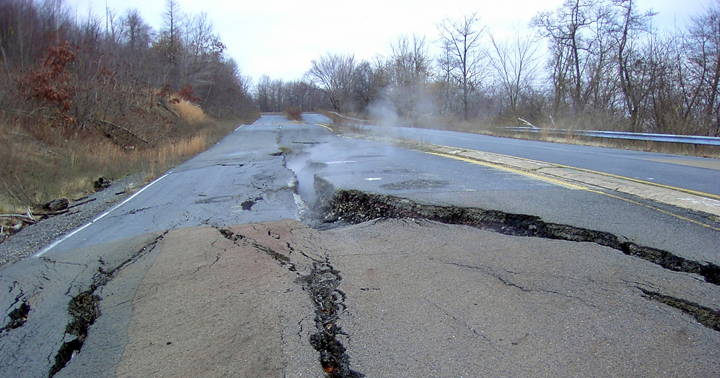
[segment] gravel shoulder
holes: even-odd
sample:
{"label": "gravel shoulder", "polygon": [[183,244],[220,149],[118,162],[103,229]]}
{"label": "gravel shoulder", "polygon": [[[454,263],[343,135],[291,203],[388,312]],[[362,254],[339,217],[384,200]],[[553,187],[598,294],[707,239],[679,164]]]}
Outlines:
{"label": "gravel shoulder", "polygon": [[70,203],[70,212],[50,217],[23,228],[20,232],[13,235],[0,244],[0,270],[18,261],[26,258],[63,235],[89,222],[97,216],[126,198],[145,184],[145,175],[138,173],[114,180],[109,187],[101,191],[93,193],[81,200]]}

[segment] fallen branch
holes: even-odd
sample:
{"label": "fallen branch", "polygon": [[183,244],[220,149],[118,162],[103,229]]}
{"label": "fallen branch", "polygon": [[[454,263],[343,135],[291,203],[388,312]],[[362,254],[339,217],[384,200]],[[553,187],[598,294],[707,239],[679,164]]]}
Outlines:
{"label": "fallen branch", "polygon": [[[22,202],[9,186],[6,182],[5,184],[5,187],[7,191],[17,202],[22,203]],[[21,182],[15,173],[13,175],[18,182],[21,187],[21,189],[24,189]]]}
{"label": "fallen branch", "polygon": [[522,118],[518,117],[518,120],[524,124],[533,128],[539,128],[528,121]]}
{"label": "fallen branch", "polygon": [[36,212],[35,215],[40,216],[53,216],[67,213],[68,212],[70,211],[67,209],[66,209],[55,211],[50,211]]}
{"label": "fallen branch", "polygon": [[22,214],[0,214],[0,218],[10,218],[8,219],[16,218],[20,219],[29,223],[36,223],[35,219]]}
{"label": "fallen branch", "polygon": [[27,212],[26,212],[28,219],[31,219],[35,224],[36,220],[32,213],[29,206],[28,208],[27,206]]}
{"label": "fallen branch", "polygon": [[163,108],[170,112],[177,117],[180,118],[180,115],[175,111],[168,106],[163,98],[159,98],[161,99],[158,99],[158,104]]}
{"label": "fallen branch", "polygon": [[108,121],[100,119],[99,121],[106,124],[111,126],[122,130],[136,138],[141,141],[147,144],[149,144],[149,142],[144,139],[126,128]]}
{"label": "fallen branch", "polygon": [[72,208],[88,203],[96,200],[96,198],[92,198],[85,201],[81,202],[80,201],[82,200],[79,200],[73,203],[72,205],[68,206],[68,209]]}
{"label": "fallen branch", "polygon": [[[35,116],[35,113],[41,110],[45,110],[45,107],[39,107],[30,112],[26,112],[19,110],[9,110],[9,112],[28,117]],[[40,114],[39,116],[45,118],[49,120],[55,120],[56,118],[52,116],[48,116]]]}

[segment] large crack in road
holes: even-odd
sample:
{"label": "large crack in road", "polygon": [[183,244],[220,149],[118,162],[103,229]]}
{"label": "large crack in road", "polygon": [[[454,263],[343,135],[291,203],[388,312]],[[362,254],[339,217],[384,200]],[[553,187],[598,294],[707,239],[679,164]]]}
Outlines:
{"label": "large crack in road", "polygon": [[107,284],[123,269],[147,253],[152,252],[167,233],[166,231],[123,261],[108,269],[103,269],[104,263],[101,259],[101,265],[93,276],[91,285],[87,289],[72,297],[68,304],[67,311],[70,316],[70,320],[65,329],[66,339],[60,347],[54,357],[54,363],[49,369],[48,377],[51,378],[61,371],[76,355],[80,353],[85,342],[88,337],[89,329],[102,314],[100,310],[100,303],[103,299],[95,293]]}
{"label": "large crack in road", "polygon": [[298,281],[310,295],[315,305],[315,320],[317,332],[310,336],[310,343],[316,351],[320,353],[320,362],[324,372],[331,378],[360,378],[365,376],[355,371],[350,368],[350,359],[346,352],[346,349],[337,336],[345,334],[337,323],[339,317],[346,309],[345,301],[346,295],[338,287],[342,278],[339,271],[332,266],[329,261],[319,263],[315,262],[309,275],[299,277]]}
{"label": "large crack in road", "polygon": [[[314,207],[316,214],[325,225],[316,228],[325,228],[329,225],[356,224],[380,218],[397,218],[424,219],[447,224],[464,225],[496,232],[507,235],[593,243],[620,251],[624,254],[645,260],[671,271],[700,275],[707,283],[720,286],[720,266],[707,262],[701,262],[687,259],[664,250],[641,245],[611,233],[568,225],[546,222],[537,216],[477,208],[423,204],[405,198],[364,192],[357,190],[336,189],[331,183],[316,175],[314,185],[318,200]],[[703,326],[720,332],[720,312],[687,300],[649,291],[638,287],[647,298],[680,310],[696,319]]]}
{"label": "large crack in road", "polygon": [[[349,357],[344,346],[337,336],[344,335],[341,328],[337,323],[340,316],[346,309],[344,292],[338,288],[342,278],[339,271],[335,269],[327,258],[323,261],[300,252],[305,257],[312,261],[312,267],[309,272],[300,272],[297,265],[291,261],[289,257],[266,246],[254,239],[224,228],[218,230],[222,236],[239,246],[245,243],[258,251],[271,257],[281,266],[298,275],[296,282],[308,293],[315,307],[315,321],[317,332],[311,335],[309,343],[319,354],[319,361],[324,371],[329,378],[361,378],[365,376],[351,369]],[[297,252],[295,248],[288,244],[288,249]]]}
{"label": "large crack in road", "polygon": [[355,224],[378,218],[406,218],[425,219],[448,224],[465,225],[495,231],[506,235],[532,237],[581,242],[591,242],[620,251],[625,254],[643,259],[673,271],[701,275],[705,281],[714,285],[720,285],[720,266],[707,262],[693,261],[659,249],[640,245],[608,232],[593,230],[569,225],[545,222],[539,216],[509,213],[500,211],[477,208],[421,204],[404,198],[363,192],[356,190],[333,190],[331,184],[316,176],[316,187],[323,191],[330,191],[334,194],[321,196],[327,200],[319,208],[325,223],[343,222]]}
{"label": "large crack in road", "polygon": [[[620,251],[624,254],[645,260],[671,271],[699,275],[709,284],[720,285],[720,267],[712,263],[691,260],[660,249],[644,246],[612,233],[568,225],[547,222],[537,216],[477,208],[423,204],[404,198],[352,190],[337,189],[328,181],[319,176],[309,160],[303,162],[304,156],[291,157],[291,164],[285,164],[295,174],[298,186],[294,189],[304,200],[312,215],[303,217],[302,221],[311,227],[318,229],[332,228],[346,224],[356,224],[380,218],[403,218],[424,219],[449,224],[464,225],[508,235],[593,243]],[[333,317],[337,310],[333,305],[338,303],[344,306],[345,297],[343,293],[335,291],[341,278],[329,262],[315,264],[313,272],[301,280],[317,306],[316,313],[317,333],[311,336],[311,345],[321,353],[320,360],[324,370],[331,377],[353,377],[362,375],[350,369],[345,348],[335,340],[339,330]],[[650,291],[637,286],[647,299],[675,308],[691,316],[704,326],[715,331],[720,331],[720,312],[687,300]],[[331,304],[324,303],[327,297]]]}

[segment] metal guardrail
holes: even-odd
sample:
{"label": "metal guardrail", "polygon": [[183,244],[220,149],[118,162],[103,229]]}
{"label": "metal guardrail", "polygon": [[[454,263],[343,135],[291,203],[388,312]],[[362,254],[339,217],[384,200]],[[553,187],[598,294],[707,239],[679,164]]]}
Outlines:
{"label": "metal guardrail", "polygon": [[339,113],[333,111],[329,111],[329,113],[333,114],[341,118],[357,122],[366,123],[367,121],[365,120],[351,117],[345,116]]}
{"label": "metal guardrail", "polygon": [[[544,132],[555,135],[566,135],[591,137],[600,138],[647,141],[652,142],[679,143],[696,145],[720,146],[720,137],[694,136],[666,134],[640,133],[609,131],[579,130],[555,129],[544,129],[534,126],[516,126],[512,127],[505,127],[506,130],[521,132],[541,133]],[[336,112],[329,112],[335,115],[356,122],[366,123],[366,120],[359,119],[345,116]],[[525,121],[521,119],[524,123],[529,124]]]}
{"label": "metal guardrail", "polygon": [[525,126],[519,126],[517,127],[506,127],[506,130],[522,132],[540,133],[545,132],[556,135],[566,135],[570,134],[574,136],[580,136],[615,139],[634,140],[657,142],[680,143],[700,145],[720,146],[720,137],[692,136],[665,134],[639,133],[608,131],[576,130],[550,129],[545,130],[537,127]]}

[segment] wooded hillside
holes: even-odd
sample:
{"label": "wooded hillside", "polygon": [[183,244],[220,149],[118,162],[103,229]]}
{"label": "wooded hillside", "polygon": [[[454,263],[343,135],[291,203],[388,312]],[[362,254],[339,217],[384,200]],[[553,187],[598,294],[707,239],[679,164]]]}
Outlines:
{"label": "wooded hillside", "polygon": [[161,30],[154,30],[135,9],[119,15],[108,9],[104,19],[80,20],[58,1],[0,0],[0,146],[0,208],[36,205],[58,196],[68,196],[91,187],[91,182],[100,176],[116,177],[138,170],[146,170],[151,175],[173,161],[204,149],[206,144],[228,130],[223,121],[252,118],[253,106],[248,90],[248,80],[241,75],[234,61],[225,56],[225,47],[205,14],[185,15],[175,0],[167,1]]}

